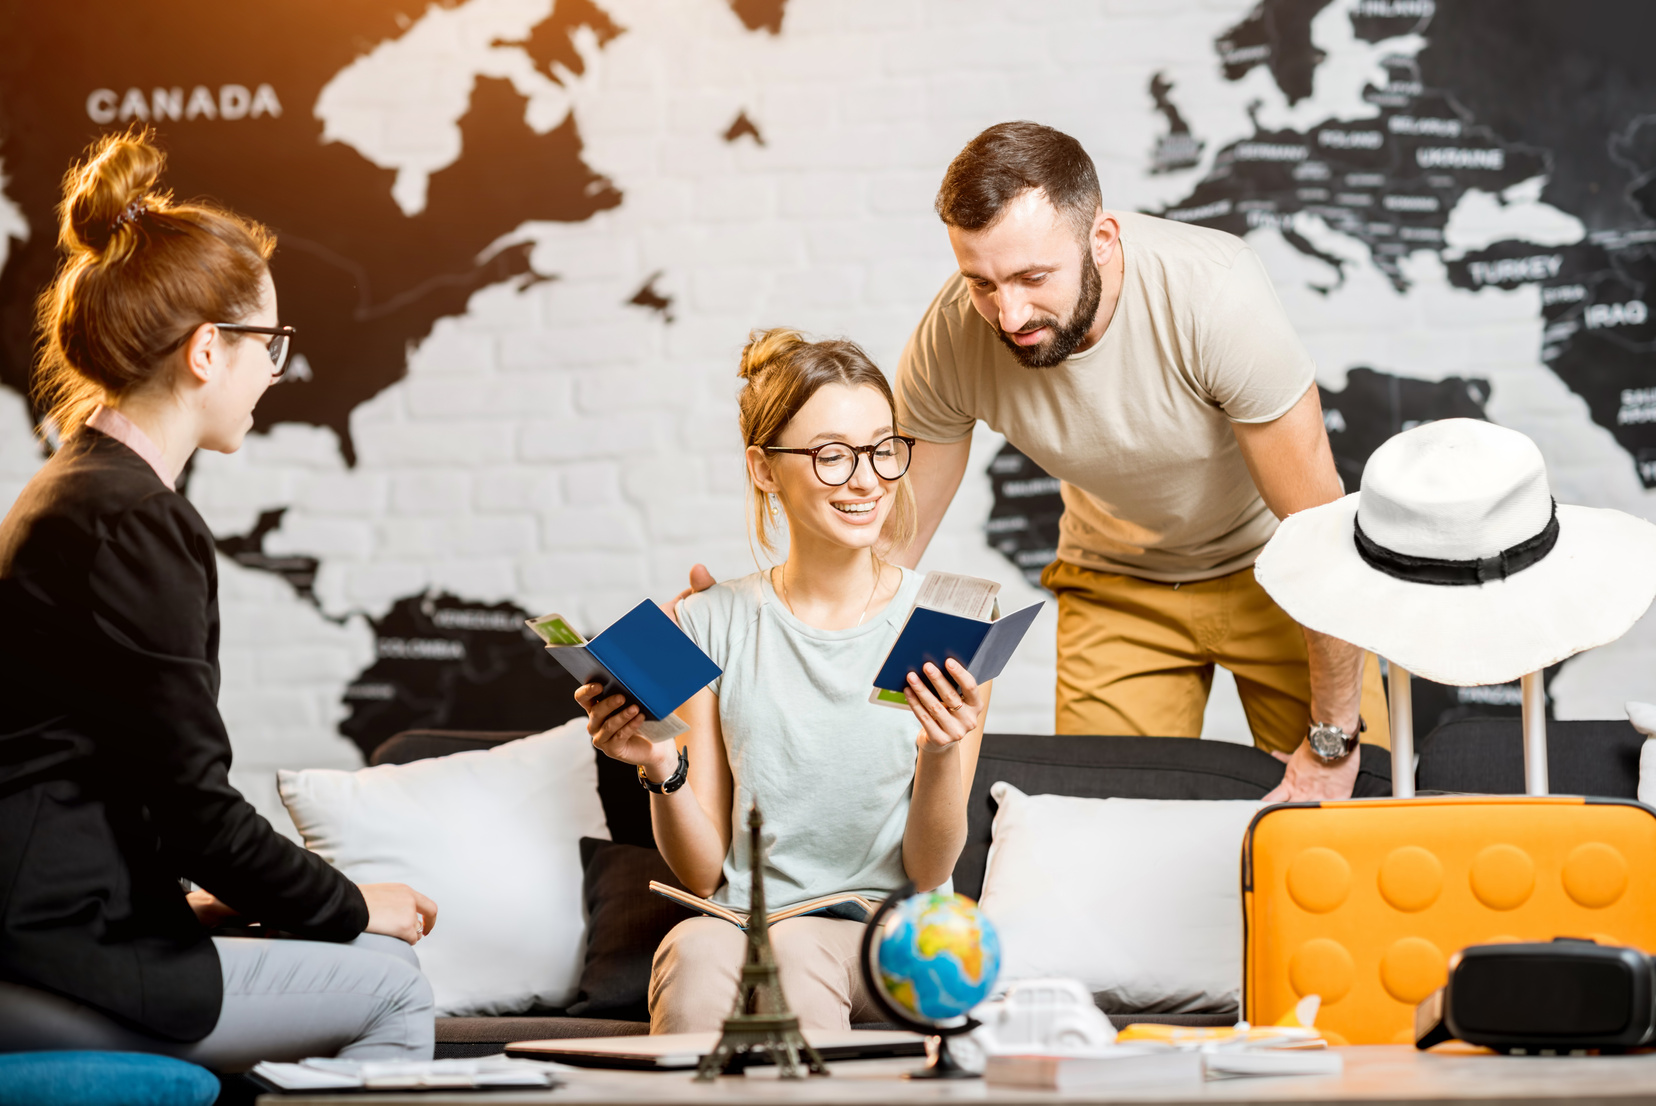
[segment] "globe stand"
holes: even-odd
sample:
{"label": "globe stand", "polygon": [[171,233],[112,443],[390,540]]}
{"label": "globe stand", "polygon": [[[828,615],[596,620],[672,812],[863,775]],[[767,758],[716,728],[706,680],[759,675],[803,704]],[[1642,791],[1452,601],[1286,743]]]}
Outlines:
{"label": "globe stand", "polygon": [[865,987],[871,1000],[891,1022],[911,1031],[936,1040],[937,1044],[931,1061],[926,1067],[904,1074],[907,1079],[981,1079],[981,1074],[964,1069],[952,1055],[949,1046],[949,1037],[969,1032],[982,1024],[966,1016],[959,1025],[943,1026],[919,1021],[890,999],[884,987],[875,975],[874,943],[886,917],[898,903],[915,893],[915,885],[908,880],[880,905],[868,921],[862,940],[860,962]]}

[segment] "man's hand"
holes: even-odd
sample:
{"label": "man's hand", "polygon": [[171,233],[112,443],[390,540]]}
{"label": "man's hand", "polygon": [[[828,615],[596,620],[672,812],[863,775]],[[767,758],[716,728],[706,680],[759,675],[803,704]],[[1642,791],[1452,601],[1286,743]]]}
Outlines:
{"label": "man's hand", "polygon": [[662,607],[666,614],[678,625],[677,610],[678,603],[692,594],[708,589],[717,582],[704,565],[697,563],[690,570],[688,587]]}
{"label": "man's hand", "polygon": [[1267,803],[1351,798],[1360,765],[1360,747],[1335,765],[1325,765],[1314,756],[1308,742],[1302,742],[1291,756],[1274,750],[1271,755],[1286,765],[1283,780],[1278,786],[1265,795],[1263,800]]}

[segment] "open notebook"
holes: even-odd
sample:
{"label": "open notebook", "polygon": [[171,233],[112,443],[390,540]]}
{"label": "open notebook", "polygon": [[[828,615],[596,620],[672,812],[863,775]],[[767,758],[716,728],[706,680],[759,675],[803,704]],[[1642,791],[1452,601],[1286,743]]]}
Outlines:
{"label": "open notebook", "polygon": [[[768,910],[769,921],[773,923],[840,905],[848,905],[860,909],[864,918],[871,916],[878,904],[860,895],[845,893],[837,893],[811,899],[785,907]],[[749,916],[748,912],[736,910],[653,879],[649,885],[650,890],[701,913],[722,919],[740,928],[746,929]]]}

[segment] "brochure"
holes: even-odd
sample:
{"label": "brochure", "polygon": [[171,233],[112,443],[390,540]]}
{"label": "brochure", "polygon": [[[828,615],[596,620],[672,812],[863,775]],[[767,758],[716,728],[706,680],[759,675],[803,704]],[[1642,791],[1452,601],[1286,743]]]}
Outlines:
{"label": "brochure", "polygon": [[909,672],[922,672],[925,662],[936,663],[941,670],[949,657],[960,661],[980,684],[998,676],[1045,603],[1040,601],[1003,618],[998,616],[998,583],[973,577],[931,571],[927,577],[900,633],[875,678],[869,702],[905,710],[909,708],[903,691]]}
{"label": "brochure", "polygon": [[638,705],[645,719],[639,731],[651,741],[667,741],[689,729],[673,712],[722,672],[655,603],[647,599],[588,642],[561,615],[550,614],[525,623],[546,642],[547,652],[579,682],[603,684],[603,697],[619,692],[628,696],[625,705]]}
{"label": "brochure", "polygon": [[295,1063],[260,1062],[250,1070],[254,1077],[279,1093],[314,1091],[422,1091],[493,1088],[549,1089],[560,1085],[558,1064],[500,1057],[422,1061],[356,1061],[314,1057]]}
{"label": "brochure", "polygon": [[994,1054],[987,1058],[984,1077],[988,1085],[1064,1091],[1096,1090],[1163,1085],[1196,1085],[1202,1082],[1204,1074],[1203,1058],[1200,1053],[1147,1046],[1136,1047],[1112,1046],[1089,1055],[1041,1054]]}

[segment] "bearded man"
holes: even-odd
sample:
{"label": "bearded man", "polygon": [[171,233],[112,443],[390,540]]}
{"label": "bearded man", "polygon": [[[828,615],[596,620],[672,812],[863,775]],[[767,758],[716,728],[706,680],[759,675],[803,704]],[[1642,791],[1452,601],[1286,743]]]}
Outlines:
{"label": "bearded man", "polygon": [[919,440],[909,473],[919,504],[919,533],[900,561],[916,563],[963,479],[974,425],[980,419],[1062,482],[1064,509],[1057,558],[1041,578],[1058,599],[1057,733],[1199,736],[1215,664],[1233,672],[1255,741],[1288,765],[1270,800],[1347,797],[1356,779],[1358,730],[1383,744],[1389,727],[1377,661],[1353,647],[1296,625],[1255,582],[1251,565],[1281,518],[1343,495],[1324,428],[1312,360],[1291,327],[1259,258],[1243,240],[1224,232],[1104,207],[1094,165],[1077,140],[1046,126],[1016,121],[992,127],[973,139],[948,167],[936,203],[959,265],[927,310],[903,353],[895,381],[900,424]]}

